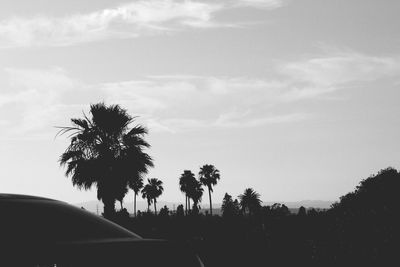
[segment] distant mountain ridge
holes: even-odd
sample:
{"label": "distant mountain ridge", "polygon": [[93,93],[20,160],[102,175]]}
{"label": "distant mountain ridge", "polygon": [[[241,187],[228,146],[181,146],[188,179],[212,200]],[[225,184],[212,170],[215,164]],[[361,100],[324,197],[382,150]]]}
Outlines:
{"label": "distant mountain ridge", "polygon": [[[306,208],[324,209],[328,209],[335,201],[309,200],[303,200],[301,201],[294,201],[290,202],[278,201],[271,201],[263,202],[262,205],[266,206],[270,206],[276,203],[285,204],[294,213],[298,208],[302,206]],[[73,205],[82,208],[91,212],[101,214],[103,211],[103,203],[99,201],[94,200],[90,201],[78,203],[74,203]],[[181,204],[184,205],[184,203],[160,201],[156,203],[158,212],[162,207],[167,206],[171,211],[176,210],[177,206]],[[143,211],[147,211],[147,202],[143,201],[137,201],[137,210]],[[127,209],[129,213],[133,213],[133,202],[124,202],[123,207]],[[213,206],[213,214],[220,214],[221,203],[214,203]],[[202,211],[208,210],[208,203],[206,204],[201,204]],[[120,203],[116,201],[116,209],[119,210],[120,208]],[[153,210],[154,205],[150,205],[150,209]]]}

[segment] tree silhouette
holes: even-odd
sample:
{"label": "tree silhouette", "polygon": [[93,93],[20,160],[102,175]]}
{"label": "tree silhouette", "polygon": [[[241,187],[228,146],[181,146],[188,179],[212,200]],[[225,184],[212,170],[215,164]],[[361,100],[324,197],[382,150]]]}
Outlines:
{"label": "tree silhouette", "polygon": [[107,106],[103,103],[99,103],[90,106],[91,119],[84,115],[82,119],[71,119],[72,127],[61,127],[57,135],[69,134],[70,144],[60,158],[60,166],[67,166],[66,176],[71,176],[73,185],[81,189],[87,190],[96,185],[97,191],[97,198],[103,201],[104,205],[104,217],[112,217],[115,212],[115,202],[118,198],[122,200],[125,195],[129,180],[147,173],[148,168],[153,166],[152,159],[143,149],[151,147],[143,138],[147,131],[144,127],[137,125],[132,128],[128,127],[135,121],[127,112],[118,105],[113,105]]}
{"label": "tree silhouette", "polygon": [[274,203],[270,208],[270,212],[272,216],[277,217],[283,217],[289,215],[290,215],[290,211],[288,207],[286,205],[279,203]]}
{"label": "tree silhouette", "polygon": [[123,200],[125,196],[128,191],[128,189],[126,186],[123,190],[122,188],[121,191],[119,191],[116,197],[116,201],[117,199],[120,203],[120,208],[122,211],[123,207]]}
{"label": "tree silhouette", "polygon": [[369,178],[362,180],[356,188],[356,190],[340,197],[340,202],[332,205],[332,210],[341,213],[355,215],[366,214],[383,215],[398,209],[398,203],[399,199],[398,189],[400,186],[400,173],[395,169],[389,167],[378,172],[378,174],[370,176]]}
{"label": "tree silhouette", "polygon": [[137,179],[133,179],[128,182],[129,187],[134,191],[134,215],[136,218],[136,198],[138,194],[143,187],[144,186],[143,182],[143,178],[139,177],[135,178]]}
{"label": "tree silhouette", "polygon": [[301,206],[298,211],[298,214],[296,215],[301,216],[303,217],[306,216],[306,208],[303,206]]}
{"label": "tree silhouette", "polygon": [[[157,215],[157,209],[156,207],[157,199],[162,193],[164,189],[162,185],[163,185],[163,182],[160,180],[156,178],[150,178],[152,179],[148,179],[148,184],[146,184],[142,190],[143,198],[147,198],[148,202],[148,207],[151,203],[151,200],[154,204],[154,207],[155,215]],[[151,199],[150,203],[149,200],[149,199]]]}
{"label": "tree silhouette", "polygon": [[151,186],[148,184],[147,184],[142,188],[141,192],[142,194],[142,198],[147,200],[147,212],[150,212],[150,205],[152,204],[153,198],[151,192]]}
{"label": "tree silhouette", "polygon": [[188,197],[192,199],[193,201],[193,209],[199,210],[198,203],[202,201],[201,200],[203,194],[204,188],[203,190],[202,185],[198,180],[194,179],[191,179],[189,184],[188,193]]}
{"label": "tree silhouette", "polygon": [[176,216],[183,217],[185,213],[184,214],[184,209],[182,204],[181,204],[177,206],[176,212]]}
{"label": "tree silhouette", "polygon": [[226,193],[223,199],[222,205],[221,208],[223,217],[231,218],[232,217],[238,215],[240,207],[239,208],[239,204],[237,200],[233,201],[232,196],[227,193]]}
{"label": "tree silhouette", "polygon": [[212,215],[212,205],[211,192],[213,192],[213,186],[215,186],[220,178],[220,174],[218,169],[215,168],[215,166],[206,164],[201,167],[199,172],[200,180],[200,181],[203,185],[207,186],[209,194],[210,210],[210,215]]}
{"label": "tree silhouette", "polygon": [[251,188],[246,188],[248,189],[245,189],[244,193],[238,196],[240,201],[240,205],[244,214],[248,213],[250,215],[255,213],[261,206],[262,201],[260,199],[260,195],[255,191]]}
{"label": "tree silhouette", "polygon": [[169,212],[170,212],[167,206],[165,204],[164,207],[161,208],[159,214],[159,216],[163,217],[167,217],[169,216]]}
{"label": "tree silhouette", "polygon": [[185,214],[187,214],[188,208],[189,207],[190,210],[190,202],[189,191],[191,187],[192,187],[194,183],[193,181],[196,180],[195,175],[189,170],[184,170],[179,179],[179,184],[181,192],[183,192],[185,195]]}

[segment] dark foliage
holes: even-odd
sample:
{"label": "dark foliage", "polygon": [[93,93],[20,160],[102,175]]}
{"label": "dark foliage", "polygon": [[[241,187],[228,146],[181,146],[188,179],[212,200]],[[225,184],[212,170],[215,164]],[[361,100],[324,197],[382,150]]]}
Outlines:
{"label": "dark foliage", "polygon": [[66,176],[70,176],[74,186],[87,190],[93,187],[97,187],[97,195],[98,199],[103,201],[104,205],[104,215],[111,219],[115,214],[115,201],[119,199],[122,207],[122,200],[125,195],[130,184],[147,173],[149,168],[153,166],[152,158],[143,150],[151,146],[143,139],[147,133],[147,129],[139,125],[130,128],[130,125],[134,122],[134,118],[129,115],[126,110],[117,105],[113,105],[107,106],[103,103],[99,103],[90,106],[91,119],[84,114],[82,119],[71,119],[72,126],[68,127],[61,127],[59,134],[69,134],[70,140],[70,144],[65,151],[60,157],[60,164],[66,167]]}
{"label": "dark foliage", "polygon": [[240,212],[240,207],[238,202],[235,198],[235,200],[232,199],[232,196],[227,193],[226,193],[223,199],[222,206],[221,205],[222,212],[222,216],[230,218],[231,217],[238,216]]}
{"label": "dark foliage", "polygon": [[[179,206],[176,212],[165,216],[155,216],[147,213],[132,219],[124,226],[145,237],[152,238],[161,238],[185,242],[199,252],[206,266],[349,266],[398,266],[397,251],[399,236],[399,223],[400,211],[397,205],[400,197],[396,190],[400,184],[400,174],[395,170],[390,168],[381,171],[376,175],[362,181],[355,191],[343,196],[338,203],[334,204],[331,209],[323,211],[311,209],[300,208],[298,214],[290,214],[289,210],[285,205],[277,203],[271,206],[265,206],[253,211],[251,216],[244,214],[231,212],[235,209],[235,202],[229,194],[225,195],[223,202],[224,216],[205,216],[200,214],[184,216],[183,205]],[[250,196],[255,196],[256,192],[252,189]]]}

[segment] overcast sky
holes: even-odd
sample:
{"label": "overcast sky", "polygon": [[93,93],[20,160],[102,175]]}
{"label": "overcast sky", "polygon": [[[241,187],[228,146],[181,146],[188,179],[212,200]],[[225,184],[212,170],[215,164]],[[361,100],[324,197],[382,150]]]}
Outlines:
{"label": "overcast sky", "polygon": [[[137,122],[147,126],[150,132],[147,138],[153,147],[147,152],[155,158],[155,167],[148,176],[164,180],[165,191],[159,200],[170,201],[185,201],[178,187],[178,179],[183,170],[189,169],[196,173],[202,164],[213,164],[221,171],[221,180],[215,188],[214,202],[220,202],[226,191],[235,197],[248,187],[254,188],[265,201],[334,200],[355,188],[360,180],[388,166],[400,168],[400,16],[400,0],[190,0],[183,1],[163,0],[141,0],[131,1],[97,0],[42,1],[14,0],[0,2],[0,191],[45,196],[73,203],[96,199],[96,191],[82,192],[74,188],[57,161],[69,142],[65,137],[54,138],[58,130],[53,126],[69,126],[71,117],[82,117],[82,111],[88,112],[90,104],[105,100],[106,104],[119,104],[135,116],[140,116]],[[202,202],[206,208],[208,196]],[[132,202],[132,194],[126,200]]]}

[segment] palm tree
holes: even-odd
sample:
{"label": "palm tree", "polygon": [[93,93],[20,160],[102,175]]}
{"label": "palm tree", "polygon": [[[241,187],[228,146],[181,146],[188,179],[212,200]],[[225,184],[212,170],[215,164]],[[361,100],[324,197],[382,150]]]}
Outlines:
{"label": "palm tree", "polygon": [[128,188],[124,187],[126,188],[122,190],[122,188],[116,197],[116,201],[117,199],[120,203],[120,208],[122,211],[123,207],[123,200],[125,196],[128,191]]}
{"label": "palm tree", "polygon": [[244,193],[238,196],[240,201],[240,205],[242,209],[242,210],[246,215],[246,211],[247,211],[249,215],[254,214],[261,206],[262,201],[260,199],[260,194],[259,194],[251,188],[246,188],[248,189],[245,189]]}
{"label": "palm tree", "polygon": [[188,195],[189,189],[191,185],[193,180],[196,180],[195,175],[189,170],[184,170],[183,174],[180,175],[179,182],[180,189],[185,195],[185,214],[187,214],[188,206],[188,202],[189,204],[189,210],[190,208],[190,199]]}
{"label": "palm tree", "polygon": [[163,185],[163,182],[160,180],[156,178],[151,178],[153,179],[148,179],[148,184],[146,184],[142,190],[143,195],[144,194],[143,198],[145,198],[145,196],[148,200],[148,206],[149,204],[149,198],[153,201],[154,205],[155,216],[156,214],[157,216],[157,207],[156,209],[157,198],[162,194],[164,189],[162,185]]}
{"label": "palm tree", "polygon": [[204,189],[202,187],[202,183],[195,179],[193,181],[192,179],[188,190],[188,197],[192,199],[193,201],[193,209],[195,209],[195,207],[198,211],[198,203],[201,202],[202,197]]}
{"label": "palm tree", "polygon": [[139,177],[147,173],[148,168],[153,166],[152,158],[143,151],[151,146],[144,140],[144,136],[148,131],[140,125],[130,128],[130,124],[134,122],[134,118],[129,115],[126,110],[117,105],[113,105],[107,106],[103,103],[99,103],[90,106],[91,119],[84,114],[83,118],[77,119],[75,118],[71,119],[72,126],[68,127],[61,127],[57,135],[69,134],[70,144],[60,158],[60,165],[67,167],[65,174],[71,177],[73,185],[81,189],[87,190],[95,186],[97,189],[97,198],[103,201],[104,205],[104,216],[109,218],[113,216],[115,212],[115,201],[118,199],[122,200],[127,191],[128,181],[135,177]]}
{"label": "palm tree", "polygon": [[152,190],[150,185],[148,184],[146,185],[145,185],[141,191],[142,195],[143,200],[144,199],[147,199],[147,212],[150,212],[150,206],[152,203],[153,198],[152,197],[151,190]]}
{"label": "palm tree", "polygon": [[213,192],[213,186],[215,186],[220,178],[220,174],[218,169],[215,168],[215,166],[207,164],[200,168],[199,177],[200,175],[200,181],[203,185],[207,186],[209,194],[210,210],[210,215],[212,215],[212,207],[211,192]]}
{"label": "palm tree", "polygon": [[143,178],[142,177],[138,177],[134,180],[130,180],[128,183],[128,185],[134,192],[134,215],[136,218],[136,198],[138,194],[143,187],[144,186],[143,182]]}

